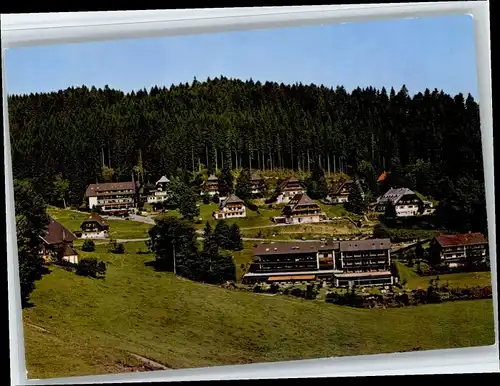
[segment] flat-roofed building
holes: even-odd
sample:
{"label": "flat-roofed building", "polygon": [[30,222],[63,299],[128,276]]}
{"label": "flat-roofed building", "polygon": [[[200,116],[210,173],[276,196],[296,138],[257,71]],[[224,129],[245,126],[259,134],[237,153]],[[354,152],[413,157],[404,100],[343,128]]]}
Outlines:
{"label": "flat-roofed building", "polygon": [[394,280],[391,269],[391,258],[390,253],[391,243],[390,239],[367,239],[369,240],[344,241],[340,242],[338,251],[335,256],[336,262],[336,266],[341,267],[343,272],[334,275],[334,284],[338,287],[345,287],[354,285],[384,285],[393,284]]}
{"label": "flat-roofed building", "polygon": [[323,278],[331,280],[335,286],[339,287],[393,284],[394,280],[391,269],[390,248],[391,244],[389,239],[371,239],[373,240],[350,241],[325,241],[295,242],[259,244],[254,249],[254,258],[250,266],[249,272],[243,276],[244,282],[309,281]]}

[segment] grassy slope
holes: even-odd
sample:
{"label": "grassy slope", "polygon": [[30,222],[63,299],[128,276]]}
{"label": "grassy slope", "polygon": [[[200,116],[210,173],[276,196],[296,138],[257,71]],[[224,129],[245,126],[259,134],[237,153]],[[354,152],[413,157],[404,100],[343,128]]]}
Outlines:
{"label": "grassy slope", "polygon": [[[127,356],[126,351],[145,356],[173,368],[193,367],[346,355],[368,354],[385,352],[492,344],[494,338],[491,300],[448,303],[403,309],[365,310],[338,307],[319,301],[307,301],[279,296],[272,297],[250,293],[234,292],[177,278],[167,273],[157,273],[143,264],[153,256],[133,254],[142,244],[128,243],[126,255],[110,255],[99,249],[93,255],[108,262],[108,273],[104,280],[84,278],[58,268],[38,282],[32,300],[35,306],[24,311],[27,362],[30,378],[85,375],[121,371],[120,363],[135,363]],[[45,328],[48,332],[38,331],[33,325]]]}
{"label": "grassy slope", "polygon": [[[134,221],[116,220],[107,220],[109,227],[110,237],[114,239],[132,239],[145,238],[149,237],[148,232],[152,225]],[[54,219],[60,222],[71,231],[75,231],[80,230],[80,226],[83,220],[87,218],[88,214],[81,212],[61,209],[53,207],[49,207],[47,211]]]}
{"label": "grassy slope", "polygon": [[[465,273],[459,273],[439,275],[441,285],[442,284],[448,284],[452,287],[463,287],[484,286],[491,285],[491,276],[490,272],[469,272]],[[407,281],[406,288],[415,289],[421,287],[426,289],[431,279],[436,279],[437,276],[426,276],[424,277],[417,275],[415,271],[404,264],[400,262],[396,262],[397,268],[400,276],[400,280],[406,279]]]}

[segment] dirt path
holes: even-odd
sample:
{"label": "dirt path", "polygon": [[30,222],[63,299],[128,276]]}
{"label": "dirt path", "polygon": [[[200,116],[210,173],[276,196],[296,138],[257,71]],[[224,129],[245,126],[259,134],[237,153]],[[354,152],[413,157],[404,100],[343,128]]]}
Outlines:
{"label": "dirt path", "polygon": [[162,370],[170,370],[170,368],[164,365],[147,358],[134,353],[128,352],[131,356],[140,361],[146,366],[153,369]]}

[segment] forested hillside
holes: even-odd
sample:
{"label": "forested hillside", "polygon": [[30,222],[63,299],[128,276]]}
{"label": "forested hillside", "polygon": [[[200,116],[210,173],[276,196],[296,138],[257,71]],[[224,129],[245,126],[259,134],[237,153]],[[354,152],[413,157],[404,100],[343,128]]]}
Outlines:
{"label": "forested hillside", "polygon": [[354,90],[350,93],[341,87],[335,89],[312,85],[288,85],[221,78],[163,88],[158,87],[128,94],[107,88],[71,88],[53,93],[10,96],[9,101],[13,164],[15,178],[32,178],[49,200],[55,177],[59,174],[70,182],[69,201],[80,205],[86,185],[101,180],[102,166],[112,167],[119,179],[130,180],[133,168],[140,162],[146,180],[154,181],[162,175],[173,176],[181,170],[192,172],[205,167],[215,170],[230,156],[233,168],[248,167],[265,170],[282,168],[307,171],[316,162],[327,172],[350,170],[364,175],[374,190],[376,175],[385,169],[403,177],[406,186],[442,201],[464,229],[484,229],[486,221],[478,105],[471,96],[451,96],[437,90],[424,90],[411,98],[405,87],[397,92],[371,88]]}

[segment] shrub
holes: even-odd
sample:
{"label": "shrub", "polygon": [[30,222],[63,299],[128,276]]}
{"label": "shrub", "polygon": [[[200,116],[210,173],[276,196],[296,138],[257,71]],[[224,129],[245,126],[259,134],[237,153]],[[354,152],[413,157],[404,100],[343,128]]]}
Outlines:
{"label": "shrub", "polygon": [[117,240],[111,240],[108,246],[108,251],[111,253],[118,254],[122,254],[126,251],[125,250],[124,244],[120,243],[119,244],[115,241]]}
{"label": "shrub", "polygon": [[219,204],[220,200],[219,195],[217,194],[215,194],[212,199],[212,200],[215,204]]}
{"label": "shrub", "polygon": [[204,194],[202,199],[204,204],[207,205],[210,203],[210,196],[208,194]]}
{"label": "shrub", "polygon": [[78,275],[91,277],[95,278],[99,276],[104,276],[106,272],[106,267],[105,262],[99,261],[95,258],[84,258],[79,261],[76,267],[76,272]]}
{"label": "shrub", "polygon": [[82,248],[83,251],[87,252],[91,252],[95,250],[95,244],[92,240],[88,240],[88,239],[84,241]]}
{"label": "shrub", "polygon": [[275,283],[272,283],[268,289],[268,292],[274,294],[278,293],[278,292],[280,288],[279,284]]}

